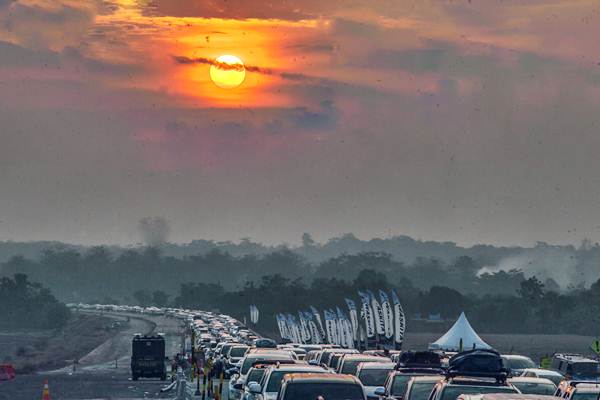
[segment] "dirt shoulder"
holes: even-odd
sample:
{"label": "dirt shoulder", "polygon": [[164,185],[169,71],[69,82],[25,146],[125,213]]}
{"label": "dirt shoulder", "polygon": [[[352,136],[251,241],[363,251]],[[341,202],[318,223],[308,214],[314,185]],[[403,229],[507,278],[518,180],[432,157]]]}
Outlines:
{"label": "dirt shoulder", "polygon": [[72,318],[64,328],[59,331],[38,331],[0,332],[0,353],[3,361],[12,363],[19,373],[27,373],[64,367],[72,364],[74,360],[78,360],[121,331],[127,329],[129,323],[125,319],[112,316],[107,316],[73,313]]}

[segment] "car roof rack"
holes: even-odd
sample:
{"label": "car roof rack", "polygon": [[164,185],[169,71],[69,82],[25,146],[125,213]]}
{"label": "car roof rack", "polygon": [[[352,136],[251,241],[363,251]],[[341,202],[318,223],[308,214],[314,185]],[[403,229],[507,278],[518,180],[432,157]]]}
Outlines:
{"label": "car roof rack", "polygon": [[461,352],[450,358],[448,367],[445,374],[447,379],[453,378],[461,376],[464,377],[483,378],[492,379],[499,383],[505,383],[509,372],[503,365],[502,359],[499,353],[493,350],[479,349],[472,350]]}

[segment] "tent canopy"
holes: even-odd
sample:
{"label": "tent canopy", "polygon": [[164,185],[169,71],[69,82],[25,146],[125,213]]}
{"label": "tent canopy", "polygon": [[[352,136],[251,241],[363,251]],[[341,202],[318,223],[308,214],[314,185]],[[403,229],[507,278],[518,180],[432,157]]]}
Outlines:
{"label": "tent canopy", "polygon": [[[480,349],[491,349],[491,347],[481,339],[473,329],[463,312],[451,328],[441,337],[436,341],[428,346],[430,350],[442,350],[451,351],[470,350],[475,348]],[[462,350],[461,347],[461,340],[462,342]]]}

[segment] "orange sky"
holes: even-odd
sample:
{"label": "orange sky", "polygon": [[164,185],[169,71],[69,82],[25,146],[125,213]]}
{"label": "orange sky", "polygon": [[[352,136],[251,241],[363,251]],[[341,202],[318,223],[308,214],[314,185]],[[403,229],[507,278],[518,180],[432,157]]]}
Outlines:
{"label": "orange sky", "polygon": [[[269,241],[292,240],[298,232],[315,230],[327,235],[349,230],[373,236],[382,230],[442,239],[449,237],[468,243],[484,240],[503,243],[528,240],[537,235],[550,241],[563,239],[557,225],[573,224],[569,238],[600,235],[599,227],[585,216],[595,214],[600,183],[592,172],[598,170],[600,77],[600,2],[591,0],[413,0],[261,0],[0,0],[0,116],[4,122],[0,156],[5,187],[16,194],[0,211],[13,237],[27,237],[32,232],[53,235],[52,218],[59,219],[64,237],[83,241],[128,239],[120,219],[127,214],[133,219],[162,213],[165,202],[174,205],[169,218],[180,224],[180,239],[209,233],[222,239],[241,233]],[[226,53],[240,57],[249,68],[244,83],[235,89],[220,89],[209,80],[209,64],[176,62],[183,59],[213,59]],[[97,232],[121,231],[105,235],[83,229],[81,221],[100,224]],[[48,229],[37,222],[48,218]]]}

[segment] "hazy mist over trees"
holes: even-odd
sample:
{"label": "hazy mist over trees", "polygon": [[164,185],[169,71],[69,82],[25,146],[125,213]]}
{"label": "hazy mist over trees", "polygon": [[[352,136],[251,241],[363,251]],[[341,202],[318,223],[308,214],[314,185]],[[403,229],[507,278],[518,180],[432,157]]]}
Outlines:
{"label": "hazy mist over trees", "polygon": [[[411,321],[411,330],[428,330],[441,328],[420,320],[432,314],[447,320],[454,318],[462,311],[467,311],[471,322],[482,332],[594,333],[599,325],[600,281],[590,278],[599,273],[592,268],[600,251],[597,245],[585,243],[578,248],[540,244],[533,248],[500,248],[481,246],[464,249],[450,243],[420,242],[406,237],[360,241],[349,234],[320,245],[304,234],[302,246],[296,248],[268,247],[246,240],[236,244],[199,241],[186,245],[164,244],[154,247],[119,248],[98,246],[89,248],[44,243],[38,256],[31,256],[34,245],[14,244],[16,249],[31,251],[26,256],[14,255],[0,264],[0,276],[26,276],[30,282],[38,282],[49,289],[60,301],[215,309],[243,318],[249,304],[256,304],[262,311],[261,329],[272,330],[274,321],[269,316],[276,312],[294,312],[312,305],[323,308],[343,304],[344,297],[356,297],[357,289],[396,289]],[[557,322],[566,317],[578,323],[566,325]],[[374,248],[384,248],[391,251],[368,251]],[[4,278],[8,288],[11,284],[10,278]],[[192,249],[198,250],[198,254],[188,254]],[[4,250],[13,244],[4,243]],[[438,255],[426,257],[420,254]]]}
{"label": "hazy mist over trees", "polygon": [[[465,256],[472,259],[478,274],[504,271],[521,270],[526,277],[536,276],[543,281],[550,279],[565,289],[582,285],[588,286],[600,277],[600,248],[597,243],[585,241],[578,246],[539,243],[533,247],[497,247],[489,245],[478,245],[465,248],[451,242],[422,241],[405,236],[361,240],[349,233],[322,243],[315,242],[309,233],[305,233],[299,246],[267,246],[245,238],[237,242],[218,242],[207,240],[197,240],[183,244],[168,243],[170,228],[168,221],[160,217],[148,217],[139,221],[138,228],[144,244],[159,249],[162,256],[192,263],[199,257],[207,257],[209,253],[216,251],[235,258],[248,258],[248,262],[276,253],[290,252],[301,257],[308,270],[298,272],[305,277],[318,269],[321,264],[326,263],[333,267],[335,263],[343,263],[343,257],[365,253],[385,253],[397,265],[421,267],[422,259],[435,259],[443,265],[452,265],[457,258]],[[73,251],[82,255],[93,255],[93,249],[89,247],[53,242],[0,242],[0,263],[9,261],[13,256],[22,256],[30,260],[37,260],[45,257],[44,252],[48,250],[55,252]],[[106,246],[101,247],[113,261],[133,253],[145,253],[144,245],[132,247]],[[245,278],[237,275],[233,277],[234,285],[243,283]],[[266,275],[268,271],[250,271],[250,274]],[[276,266],[274,272],[280,272],[278,268],[289,269],[287,265]],[[328,274],[321,270],[320,274]],[[100,259],[95,262],[104,262]]]}

